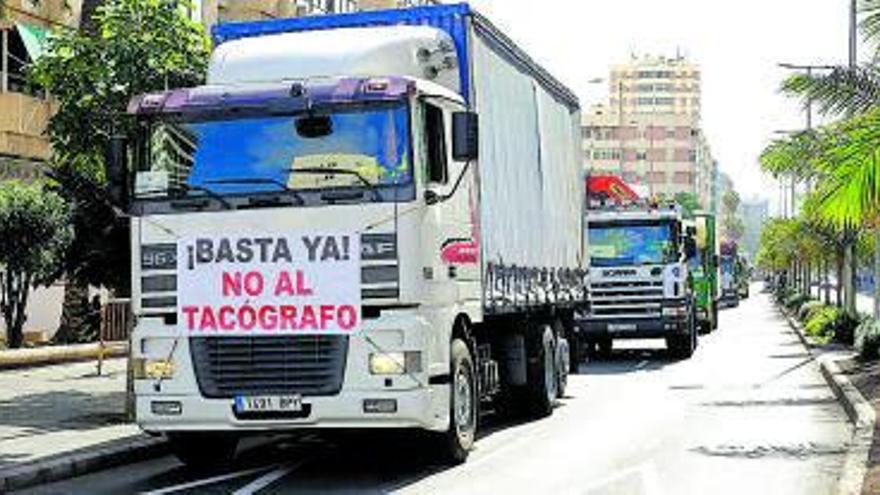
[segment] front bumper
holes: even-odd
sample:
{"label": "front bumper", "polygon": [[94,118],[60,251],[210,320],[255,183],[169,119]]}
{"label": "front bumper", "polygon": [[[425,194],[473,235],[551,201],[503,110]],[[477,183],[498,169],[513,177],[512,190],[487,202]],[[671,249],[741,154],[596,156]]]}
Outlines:
{"label": "front bumper", "polygon": [[[448,337],[431,330],[439,327],[431,316],[413,311],[372,320],[362,334],[350,335],[341,390],[333,396],[302,396],[303,412],[279,417],[242,417],[235,412],[233,398],[205,398],[201,392],[195,374],[188,337],[176,337],[172,329],[165,328],[156,322],[140,325],[133,337],[135,358],[143,355],[142,340],[163,339],[176,342],[173,356],[175,376],[159,383],[155,380],[135,379],[135,407],[137,424],[147,432],[194,431],[265,432],[301,429],[348,428],[417,428],[441,432],[448,428],[450,388],[447,381],[449,370]],[[368,370],[369,354],[379,351],[422,351],[422,370],[411,375],[371,375]],[[392,412],[366,412],[365,400],[393,400],[397,405]],[[180,403],[173,414],[156,412],[156,404]],[[438,345],[442,341],[448,345]]]}
{"label": "front bumper", "polygon": [[662,317],[656,318],[599,319],[589,318],[580,322],[581,336],[589,340],[596,340],[604,338],[623,339],[633,339],[664,338],[677,335],[686,335],[689,331],[688,316],[670,317]]}

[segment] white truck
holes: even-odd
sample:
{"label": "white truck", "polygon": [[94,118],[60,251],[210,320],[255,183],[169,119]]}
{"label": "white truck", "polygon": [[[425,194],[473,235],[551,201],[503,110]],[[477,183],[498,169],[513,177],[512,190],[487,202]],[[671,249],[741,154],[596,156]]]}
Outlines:
{"label": "white truck", "polygon": [[135,137],[113,139],[110,171],[115,195],[122,203],[130,192],[133,312],[137,320],[132,338],[137,424],[147,432],[167,435],[176,454],[187,464],[209,464],[232,458],[240,435],[303,429],[401,428],[429,431],[450,461],[463,462],[473,444],[482,405],[491,403],[494,410],[549,415],[567,380],[574,315],[585,305],[582,180],[578,149],[579,103],[575,96],[467,4],[218,25],[206,86],[136,96],[128,107],[140,129]]}
{"label": "white truck", "polygon": [[687,261],[697,251],[693,234],[684,226],[681,209],[675,204],[652,204],[644,200],[620,205],[596,204],[591,200],[586,216],[586,236],[589,241],[590,262],[589,289],[590,304],[586,319],[580,324],[580,335],[588,353],[608,356],[616,339],[665,339],[668,349],[675,356],[689,359],[697,346],[696,307]]}

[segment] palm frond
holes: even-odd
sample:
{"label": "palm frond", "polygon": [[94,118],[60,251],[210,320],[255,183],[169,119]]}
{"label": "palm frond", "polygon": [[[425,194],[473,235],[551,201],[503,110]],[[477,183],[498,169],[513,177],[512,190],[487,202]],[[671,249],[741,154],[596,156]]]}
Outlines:
{"label": "palm frond", "polygon": [[827,73],[810,75],[804,74],[796,74],[789,77],[782,83],[782,92],[788,95],[798,97],[805,103],[812,102],[817,105],[820,113],[827,115],[851,115],[864,113],[869,111],[880,103],[880,68],[873,66],[863,66],[854,68],[838,67]]}

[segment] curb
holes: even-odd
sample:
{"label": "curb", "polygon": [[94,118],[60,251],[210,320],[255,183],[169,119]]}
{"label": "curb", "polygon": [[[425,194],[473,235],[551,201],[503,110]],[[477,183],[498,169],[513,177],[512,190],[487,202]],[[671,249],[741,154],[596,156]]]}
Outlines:
{"label": "curb", "polygon": [[780,311],[814,360],[818,362],[822,375],[846,413],[854,428],[852,438],[848,446],[842,475],[839,481],[837,493],[841,495],[861,495],[868,466],[871,447],[873,443],[876,415],[874,408],[856,388],[831,356],[824,356],[814,351],[799,322],[783,311]]}
{"label": "curb", "polygon": [[115,440],[97,445],[15,466],[0,470],[0,493],[21,489],[71,478],[120,465],[139,461],[167,453],[169,448],[164,438],[149,437],[143,434]]}
{"label": "curb", "polygon": [[96,359],[103,354],[103,358],[122,357],[128,355],[128,342],[105,342],[103,346],[99,343],[53,346],[25,349],[6,350],[0,351],[0,370],[25,367],[65,363]]}

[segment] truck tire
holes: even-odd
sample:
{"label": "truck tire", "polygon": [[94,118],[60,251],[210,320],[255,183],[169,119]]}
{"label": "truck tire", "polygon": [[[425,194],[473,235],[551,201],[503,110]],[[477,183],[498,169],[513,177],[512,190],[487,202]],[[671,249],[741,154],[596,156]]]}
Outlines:
{"label": "truck tire", "polygon": [[689,359],[693,354],[697,346],[697,335],[696,320],[692,307],[688,322],[688,327],[687,334],[683,335],[676,335],[666,339],[668,351],[674,359]]}
{"label": "truck tire", "polygon": [[185,465],[189,468],[202,471],[230,465],[234,459],[238,444],[238,438],[230,435],[191,432],[193,433],[174,433],[168,435],[168,441],[171,452]]}
{"label": "truck tire", "polygon": [[718,329],[719,323],[719,315],[718,302],[714,300],[711,304],[710,315],[711,330],[713,331]]}
{"label": "truck tire", "polygon": [[527,392],[527,409],[532,417],[545,417],[551,415],[558,396],[558,375],[556,371],[557,359],[556,345],[554,335],[550,325],[540,324],[531,329],[530,344],[528,351],[529,358]]}
{"label": "truck tire", "polygon": [[450,415],[450,423],[448,431],[443,433],[441,439],[443,460],[453,464],[461,464],[466,460],[475,440],[478,417],[478,406],[475,369],[471,353],[462,339],[454,339],[451,344],[450,355],[451,366]]}
{"label": "truck tire", "polygon": [[565,337],[559,337],[557,341],[557,362],[556,366],[557,378],[557,397],[560,398],[564,397],[567,386],[569,371],[571,367],[570,360],[570,351],[568,341]]}

